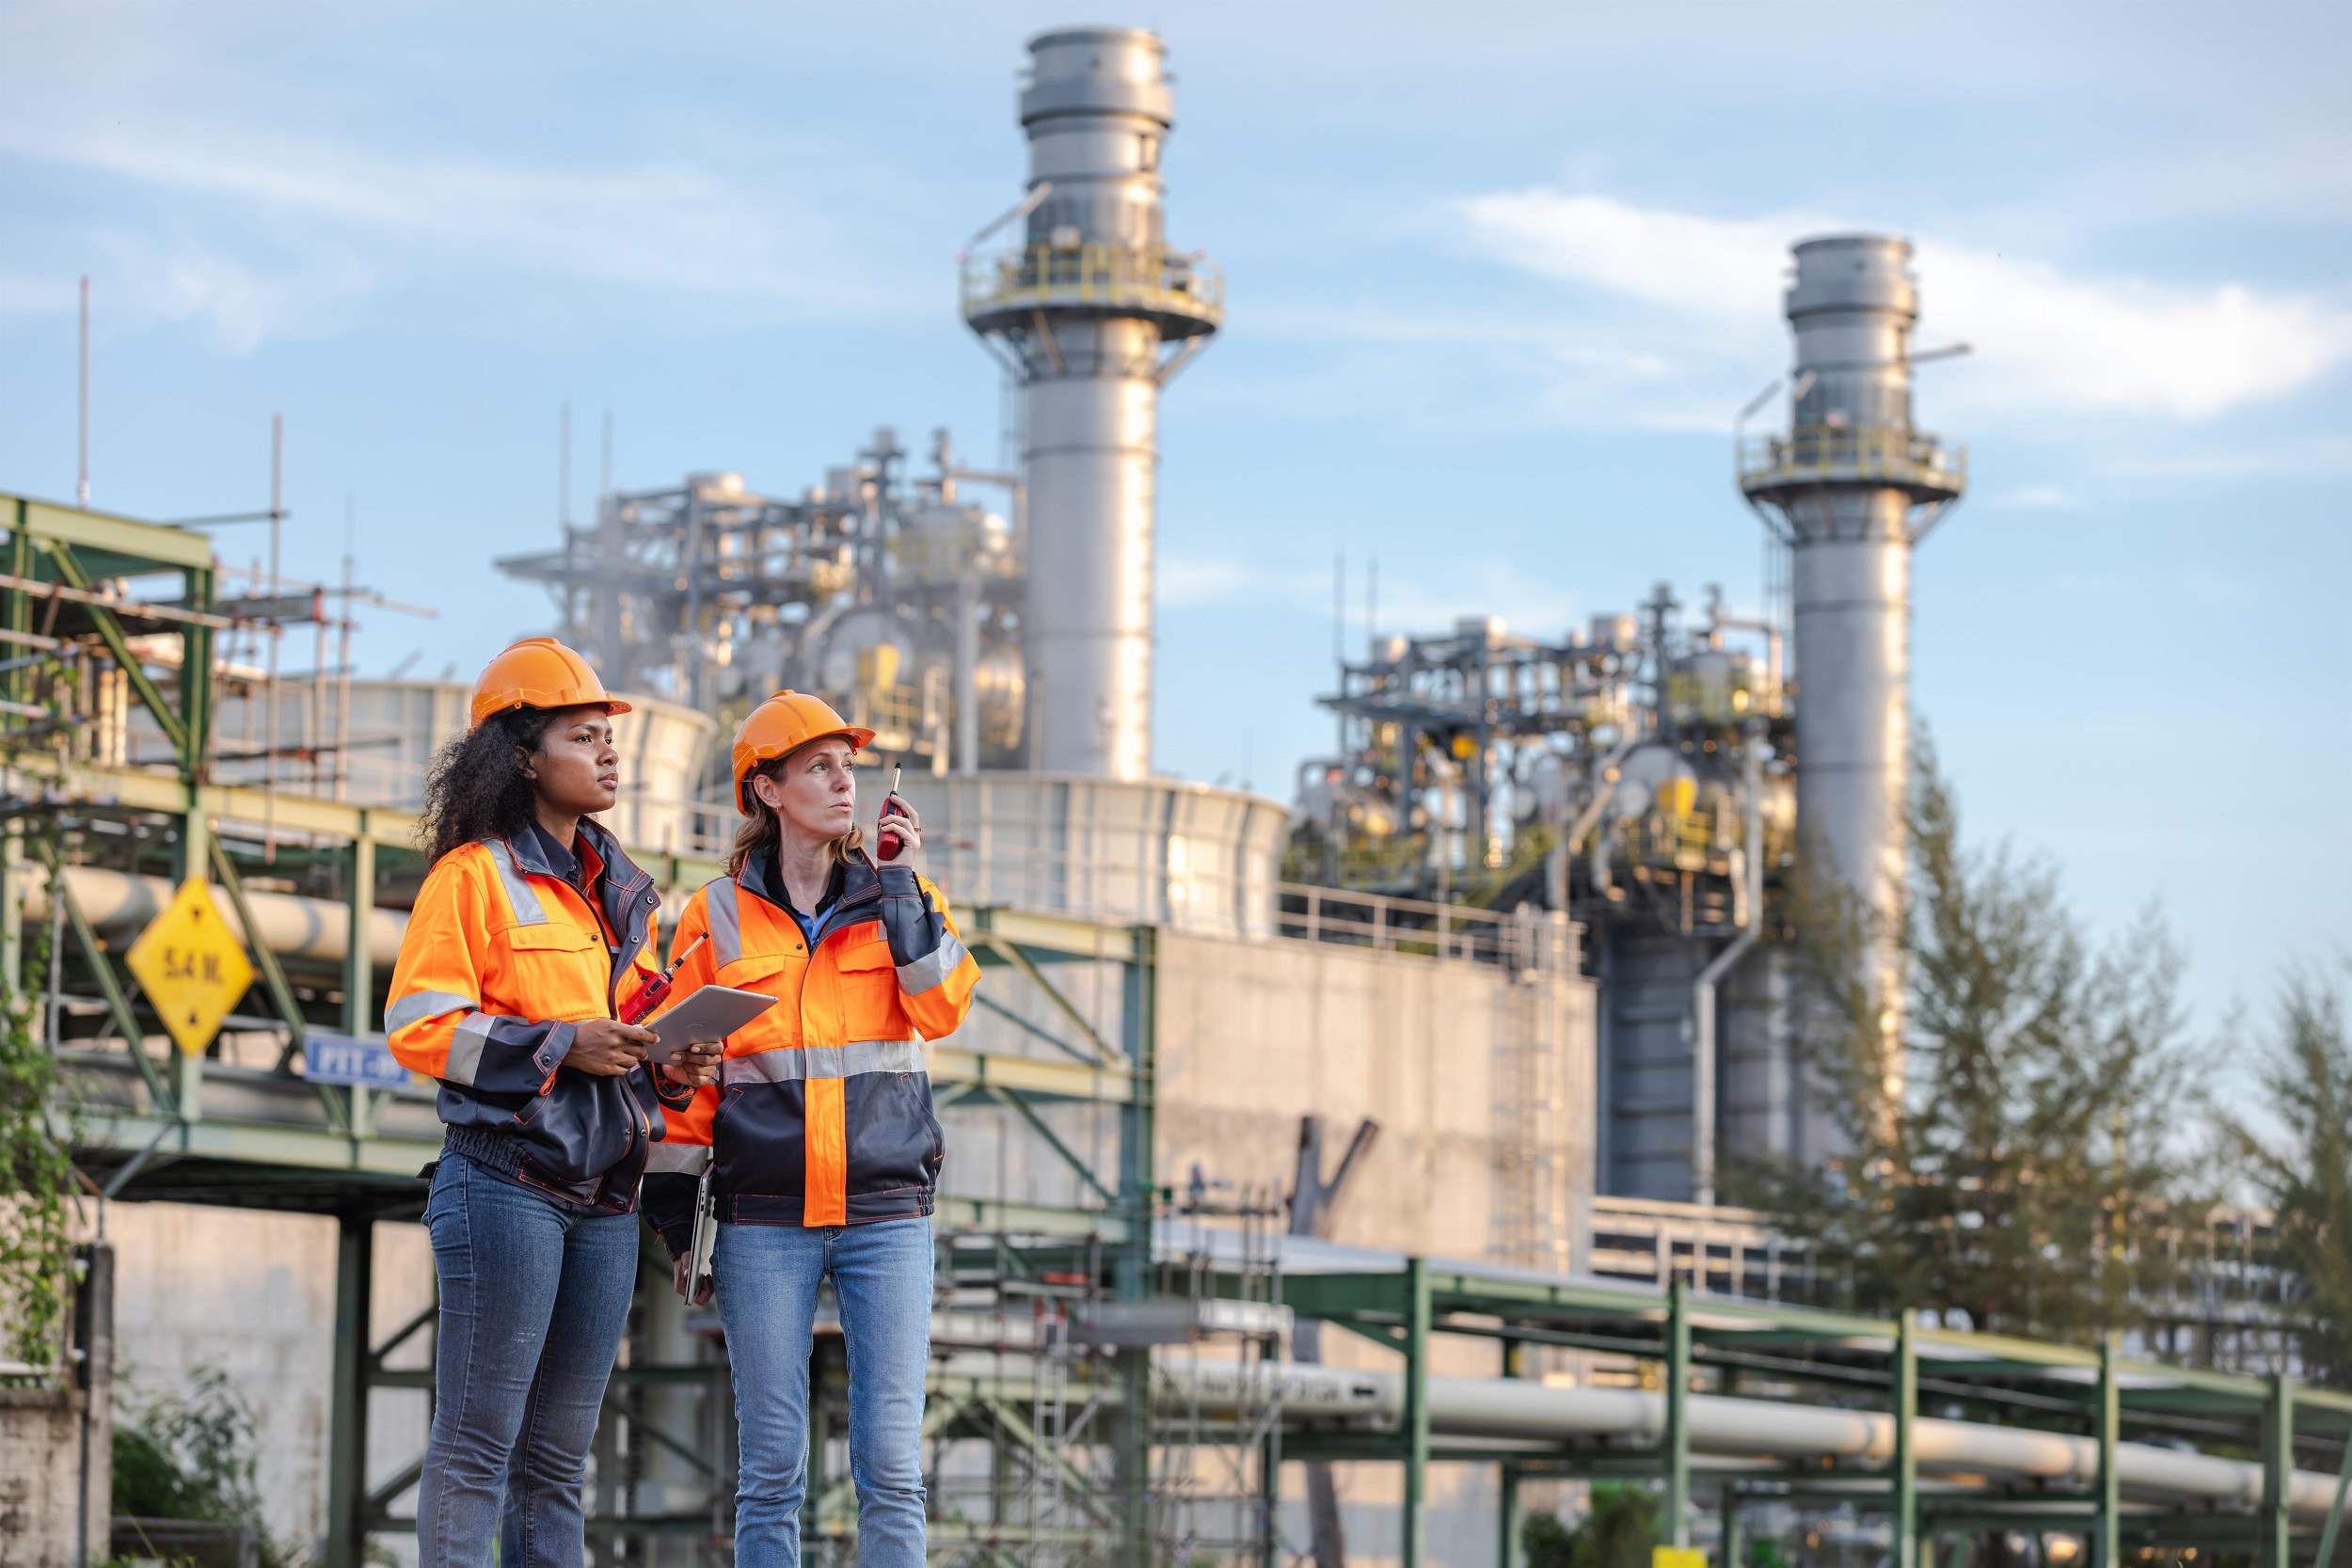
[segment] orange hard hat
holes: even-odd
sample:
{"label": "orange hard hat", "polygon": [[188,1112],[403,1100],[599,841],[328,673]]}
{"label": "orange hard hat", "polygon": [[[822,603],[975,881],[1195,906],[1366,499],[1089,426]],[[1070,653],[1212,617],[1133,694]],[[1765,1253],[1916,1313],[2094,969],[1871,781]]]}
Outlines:
{"label": "orange hard hat", "polygon": [[477,725],[494,715],[519,707],[556,708],[596,705],[615,715],[630,711],[630,705],[612,697],[583,656],[550,637],[519,640],[492,659],[477,679],[471,702],[471,722]]}
{"label": "orange hard hat", "polygon": [[875,731],[847,723],[828,703],[816,695],[782,689],[762,701],[743,721],[735,736],[732,751],[733,774],[739,808],[747,815],[754,814],[746,785],[754,770],[817,739],[837,736],[847,739],[854,751],[871,744]]}

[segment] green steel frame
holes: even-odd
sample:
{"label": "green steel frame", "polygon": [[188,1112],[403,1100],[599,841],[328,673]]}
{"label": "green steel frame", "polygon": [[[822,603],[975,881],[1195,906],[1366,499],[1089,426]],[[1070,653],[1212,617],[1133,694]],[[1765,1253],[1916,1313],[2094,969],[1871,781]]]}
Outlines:
{"label": "green steel frame", "polygon": [[[1716,1483],[1721,1562],[1730,1568],[1745,1534],[1740,1514],[1762,1500],[1846,1506],[1887,1516],[1893,1568],[1917,1568],[1936,1538],[1980,1528],[2043,1529],[2087,1536],[2103,1568],[2112,1568],[2126,1548],[2218,1541],[2257,1547],[2265,1568],[2287,1568],[2312,1532],[2289,1515],[2285,1486],[2298,1454],[2338,1461],[2340,1485],[2310,1561],[2328,1562],[2352,1478],[2352,1394],[2127,1358],[2112,1338],[2090,1348],[1788,1306],[1698,1295],[1678,1280],[1663,1291],[1477,1271],[1412,1258],[1393,1272],[1285,1275],[1284,1298],[1296,1313],[1336,1323],[1403,1358],[1406,1396],[1395,1431],[1295,1433],[1286,1440],[1287,1459],[1394,1460],[1406,1468],[1400,1562],[1410,1568],[1429,1562],[1423,1516],[1430,1463],[1487,1463],[1500,1466],[1501,1563],[1516,1562],[1520,1489],[1530,1479],[1651,1479],[1660,1487],[1661,1545],[1689,1546],[1695,1505],[1684,1402],[1703,1382],[1763,1376],[1807,1399],[1867,1407],[1872,1387],[1892,1418],[1893,1450],[1883,1465],[1793,1464]],[[1523,1347],[1547,1344],[1589,1352],[1655,1371],[1664,1401],[1663,1435],[1652,1451],[1565,1444],[1549,1451],[1431,1445],[1424,1400],[1431,1340],[1437,1334],[1491,1339],[1502,1344],[1506,1375],[1517,1375]],[[2096,1481],[2088,1495],[2034,1487],[1923,1491],[1913,1439],[1923,1398],[1982,1419],[2091,1436],[2100,1449]],[[2128,1436],[2196,1441],[2262,1457],[2266,1479],[2264,1505],[2257,1513],[2125,1510],[2114,1467],[2115,1446]]]}

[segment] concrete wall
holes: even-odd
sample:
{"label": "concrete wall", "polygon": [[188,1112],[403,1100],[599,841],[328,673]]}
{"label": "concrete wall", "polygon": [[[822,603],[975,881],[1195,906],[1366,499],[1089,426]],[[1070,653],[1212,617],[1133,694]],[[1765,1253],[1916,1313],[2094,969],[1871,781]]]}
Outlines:
{"label": "concrete wall", "polygon": [[[116,1245],[119,1404],[135,1409],[143,1398],[185,1392],[198,1367],[217,1366],[251,1404],[257,1424],[257,1480],[271,1534],[309,1553],[321,1540],[325,1516],[338,1229],[335,1220],[317,1216],[167,1204],[114,1204],[108,1210],[106,1227]],[[433,1300],[432,1257],[421,1226],[384,1224],[376,1226],[373,1317],[379,1340]],[[421,1449],[427,1416],[422,1391],[385,1390],[375,1394],[368,1467],[373,1483]],[[419,1336],[390,1359],[395,1368],[429,1366],[429,1336]]]}
{"label": "concrete wall", "polygon": [[74,1386],[59,1388],[0,1387],[0,1568],[59,1568],[108,1556],[111,1480],[114,1340],[112,1307],[113,1254],[103,1245],[87,1248],[72,1326],[72,1348],[85,1358]]}
{"label": "concrete wall", "polygon": [[[1508,1030],[1522,1025],[1529,1009],[1514,1005],[1518,982],[1490,967],[1294,941],[1242,942],[1163,934],[1159,947],[1160,1179],[1182,1186],[1196,1164],[1209,1178],[1289,1191],[1301,1116],[1327,1117],[1326,1159],[1335,1160],[1360,1118],[1376,1119],[1382,1131],[1340,1199],[1332,1239],[1353,1244],[1472,1259],[1488,1254],[1505,1178],[1498,1146],[1497,1062]],[[1549,983],[1545,1004],[1559,1010],[1552,1044],[1562,1054],[1552,1080],[1574,1086],[1555,1132],[1577,1182],[1563,1197],[1574,1224],[1590,1194],[1594,993],[1586,981]],[[1477,1566],[1497,1560],[1498,1478],[1491,1465],[1432,1466],[1425,1497],[1431,1561]],[[1399,1560],[1403,1470],[1395,1465],[1349,1464],[1333,1466],[1350,1563],[1381,1564]],[[1441,1375],[1496,1375],[1501,1363],[1491,1343],[1443,1338],[1432,1346],[1432,1370]],[[1327,1325],[1321,1342],[1327,1363],[1395,1370],[1401,1359],[1359,1337]],[[1285,1465],[1283,1532],[1295,1546],[1307,1544],[1303,1466]]]}
{"label": "concrete wall", "polygon": [[[1257,942],[1164,935],[1159,947],[1159,1166],[1163,1180],[1182,1183],[1196,1164],[1212,1177],[1289,1190],[1300,1117],[1316,1113],[1328,1119],[1331,1158],[1363,1117],[1378,1121],[1382,1132],[1340,1202],[1334,1241],[1470,1259],[1489,1255],[1499,1201],[1497,1055],[1524,1013],[1513,1006],[1519,982],[1489,967],[1289,940]],[[1588,1194],[1591,1158],[1592,994],[1586,983],[1573,978],[1545,986],[1560,1016],[1561,1080],[1577,1087],[1553,1131],[1577,1178],[1560,1200],[1573,1210]]]}
{"label": "concrete wall", "polygon": [[[0,1389],[0,1568],[66,1568],[76,1562],[80,1526],[84,1396],[75,1389]],[[106,1554],[109,1480],[107,1425],[102,1418],[92,1422],[87,1495],[89,1541],[93,1560]]]}

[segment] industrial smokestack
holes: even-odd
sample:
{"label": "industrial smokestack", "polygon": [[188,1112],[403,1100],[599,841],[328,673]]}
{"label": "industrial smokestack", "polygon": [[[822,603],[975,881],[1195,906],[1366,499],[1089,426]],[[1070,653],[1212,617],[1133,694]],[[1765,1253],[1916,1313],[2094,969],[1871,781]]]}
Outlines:
{"label": "industrial smokestack", "polygon": [[1174,254],[1166,241],[1160,161],[1173,113],[1163,41],[1148,31],[1121,27],[1053,30],[1030,40],[1031,69],[1018,103],[1031,150],[1025,235],[1018,249],[963,260],[962,306],[966,320],[1023,386],[1027,531],[1025,622],[1032,764],[1041,771],[1140,779],[1150,774],[1156,412],[1159,391],[1222,323],[1222,277],[1198,258]]}
{"label": "industrial smokestack", "polygon": [[[1906,864],[1904,814],[1908,777],[1909,575],[1912,548],[1959,499],[1964,486],[1965,456],[1913,426],[1910,337],[1918,310],[1908,241],[1887,236],[1842,234],[1800,242],[1785,306],[1796,342],[1791,430],[1740,453],[1741,488],[1789,551],[1796,679],[1796,784],[1800,843],[1810,866],[1833,874],[1855,892],[1878,925],[1876,969],[1889,1032],[1899,1027],[1899,979],[1890,932]],[[1791,1152],[1815,1163],[1835,1152],[1833,1125],[1804,1093]]]}

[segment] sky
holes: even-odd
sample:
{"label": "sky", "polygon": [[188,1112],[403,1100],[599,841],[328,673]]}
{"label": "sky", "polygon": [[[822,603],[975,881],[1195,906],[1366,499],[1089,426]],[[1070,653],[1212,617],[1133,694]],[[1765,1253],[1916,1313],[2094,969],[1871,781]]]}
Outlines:
{"label": "sky", "polygon": [[[440,617],[372,616],[358,643],[362,670],[465,674],[550,611],[488,562],[553,539],[559,406],[575,406],[574,504],[595,486],[597,423],[611,410],[617,482],[644,487],[713,467],[790,494],[891,424],[912,447],[944,424],[970,455],[998,455],[998,378],[954,312],[956,248],[1020,196],[1025,158],[1012,103],[1026,35],[1075,20],[1152,25],[1168,39],[1179,119],[1166,156],[1171,239],[1227,270],[1227,329],[1168,391],[1162,424],[1156,758],[1162,771],[1289,797],[1297,762],[1329,747],[1334,557],[1347,560],[1350,647],[1361,647],[1365,563],[1378,561],[1378,630],[1432,630],[1478,613],[1544,637],[1636,603],[1659,581],[1756,602],[1762,535],[1730,486],[1732,417],[1788,364],[1779,296],[1789,242],[1828,229],[1883,229],[1915,240],[1925,347],[1964,340],[1975,353],[1920,370],[1919,422],[1969,448],[1973,491],[1916,561],[1914,698],[1978,837],[2048,854],[2085,915],[2110,931],[2154,900],[2184,941],[2196,1026],[2225,1058],[2257,1034],[2283,964],[2342,950],[2352,751],[2339,702],[2352,496],[2352,10],[2325,5],[1792,5],[1173,4],[1094,16],[1032,4],[370,6],[11,0],[0,25],[0,490],[72,497],[76,277],[93,279],[92,503],[159,519],[264,505],[271,414],[286,420],[287,572],[331,579],[352,515],[360,581]],[[221,531],[225,554],[250,560],[254,531]]]}

